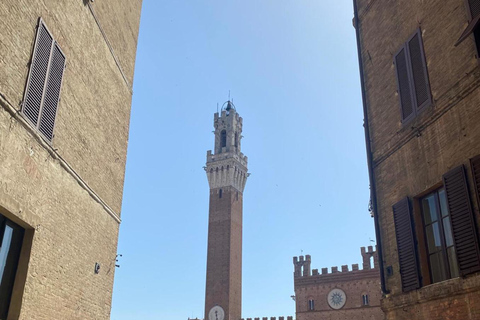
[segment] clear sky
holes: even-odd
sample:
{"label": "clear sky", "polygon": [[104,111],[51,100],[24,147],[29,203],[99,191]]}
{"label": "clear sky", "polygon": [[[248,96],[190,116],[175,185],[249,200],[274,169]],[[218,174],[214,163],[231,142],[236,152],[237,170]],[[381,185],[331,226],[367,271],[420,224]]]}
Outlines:
{"label": "clear sky", "polygon": [[127,166],[118,252],[122,254],[115,276],[112,313],[112,320],[138,319],[185,320],[189,317],[203,318],[206,266],[209,188],[205,172],[206,152],[214,147],[213,114],[227,99],[230,91],[238,112],[244,118],[242,150],[249,158],[249,176],[244,193],[243,250],[243,317],[294,316],[292,258],[302,253],[312,255],[312,269],[361,262],[360,247],[375,243],[373,221],[368,212],[369,190],[358,67],[351,0],[144,0],[141,21],[136,65]]}

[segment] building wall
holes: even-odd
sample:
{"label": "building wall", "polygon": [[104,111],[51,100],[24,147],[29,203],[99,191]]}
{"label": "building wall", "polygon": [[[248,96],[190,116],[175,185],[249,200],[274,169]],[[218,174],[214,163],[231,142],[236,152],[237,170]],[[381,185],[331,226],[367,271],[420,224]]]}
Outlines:
{"label": "building wall", "polygon": [[[109,319],[110,312],[127,146],[133,75],[141,5],[141,0],[123,2],[112,0],[91,3],[86,1],[15,1],[7,0],[0,3],[0,181],[0,213],[25,228],[26,234],[9,313],[9,319]],[[20,113],[39,16],[42,18],[66,56],[66,64],[52,143],[45,141],[24,119]],[[99,274],[94,273],[95,262],[101,265]]]}
{"label": "building wall", "polygon": [[[388,319],[477,319],[480,311],[480,305],[471,303],[480,290],[480,277],[478,273],[463,279],[459,278],[429,285],[428,267],[425,262],[421,263],[421,275],[422,289],[403,294],[392,210],[392,205],[407,196],[412,200],[415,236],[421,243],[423,235],[417,198],[442,185],[442,175],[451,169],[463,164],[466,169],[477,228],[480,217],[472,181],[469,159],[480,154],[480,128],[478,124],[480,120],[480,96],[478,88],[480,84],[480,74],[474,40],[471,36],[455,48],[454,44],[468,24],[468,12],[464,0],[446,1],[402,1],[358,0],[360,38],[369,125],[377,201],[377,217],[380,223],[384,268],[391,267],[393,272],[386,280],[387,297],[382,303]],[[421,29],[433,103],[408,124],[402,124],[393,57],[417,28]],[[419,246],[419,260],[426,260]]]}
{"label": "building wall", "polygon": [[[379,272],[378,265],[374,264],[373,268],[370,267],[370,257],[376,256],[371,246],[369,251],[361,250],[364,257],[363,269],[359,269],[357,264],[352,265],[351,271],[346,264],[339,271],[337,267],[332,267],[330,274],[325,267],[319,274],[318,269],[312,270],[314,274],[310,274],[310,255],[293,261],[296,266],[303,265],[303,270],[296,269],[294,276],[294,281],[296,308],[296,320],[318,320],[322,319],[339,320],[343,319],[356,320],[380,320],[385,318],[380,306],[381,294]],[[335,310],[329,306],[327,299],[329,292],[334,289],[340,289],[344,291],[346,295],[346,301],[344,306],[340,310]],[[368,306],[363,305],[362,295],[368,294]],[[314,300],[314,310],[309,310],[309,300]]]}

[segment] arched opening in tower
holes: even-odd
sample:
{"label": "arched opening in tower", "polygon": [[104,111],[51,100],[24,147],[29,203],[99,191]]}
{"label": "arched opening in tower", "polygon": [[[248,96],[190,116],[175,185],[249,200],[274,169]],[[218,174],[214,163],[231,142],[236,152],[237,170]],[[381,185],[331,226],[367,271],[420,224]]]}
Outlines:
{"label": "arched opening in tower", "polygon": [[221,133],[221,141],[220,146],[221,148],[226,147],[226,141],[227,139],[226,134],[226,130],[222,130]]}

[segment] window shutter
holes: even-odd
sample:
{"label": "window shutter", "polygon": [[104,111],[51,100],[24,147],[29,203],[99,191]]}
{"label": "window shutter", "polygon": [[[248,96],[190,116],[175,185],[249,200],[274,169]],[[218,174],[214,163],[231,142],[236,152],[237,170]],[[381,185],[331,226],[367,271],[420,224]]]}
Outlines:
{"label": "window shutter", "polygon": [[474,184],[477,198],[478,205],[480,206],[480,155],[479,155],[471,159],[470,160],[471,168],[474,180]]}
{"label": "window shutter", "polygon": [[480,1],[478,0],[467,0],[470,13],[471,17],[472,20],[480,14]]}
{"label": "window shutter", "polygon": [[416,243],[413,231],[413,226],[408,197],[407,197],[393,205],[393,209],[395,229],[396,236],[402,286],[403,291],[405,292],[417,289],[420,287],[419,271],[416,250]]}
{"label": "window shutter", "polygon": [[399,51],[395,57],[395,62],[397,81],[398,88],[400,99],[401,108],[402,116],[402,122],[409,120],[414,114],[413,104],[410,84],[408,67],[407,60],[406,48],[404,47]]}
{"label": "window shutter", "polygon": [[40,19],[37,31],[34,50],[31,63],[30,72],[27,84],[22,113],[31,121],[33,125],[37,126],[42,102],[42,98],[44,94],[44,86],[47,75],[48,67],[50,58],[50,54],[53,42],[53,38],[48,31],[46,27]]}
{"label": "window shutter", "polygon": [[463,276],[475,272],[480,271],[480,253],[475,225],[466,178],[464,167],[461,165],[446,173],[443,177],[443,181],[446,191],[447,203],[451,218],[452,231],[454,240],[460,273]]}
{"label": "window shutter", "polygon": [[39,126],[39,130],[44,136],[50,140],[52,140],[56,114],[60,95],[60,92],[65,64],[65,57],[56,43],[55,42],[53,49],[48,76],[46,83],[45,96]]}
{"label": "window shutter", "polygon": [[426,66],[420,28],[415,34],[408,42],[408,51],[411,65],[414,93],[415,108],[419,110],[431,104],[430,93]]}

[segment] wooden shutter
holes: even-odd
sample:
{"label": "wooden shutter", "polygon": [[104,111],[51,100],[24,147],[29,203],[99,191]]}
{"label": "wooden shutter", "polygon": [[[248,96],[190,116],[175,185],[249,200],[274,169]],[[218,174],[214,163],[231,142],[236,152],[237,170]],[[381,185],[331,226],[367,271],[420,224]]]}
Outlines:
{"label": "wooden shutter", "polygon": [[425,57],[423,50],[423,46],[420,28],[417,31],[407,43],[411,70],[411,78],[413,85],[414,98],[415,104],[415,108],[419,110],[431,104],[430,91],[428,80]]}
{"label": "wooden shutter", "polygon": [[396,238],[402,286],[403,291],[405,292],[417,289],[420,287],[419,271],[416,250],[416,243],[413,228],[413,224],[408,197],[407,197],[393,205],[393,209]]}
{"label": "wooden shutter", "polygon": [[395,63],[397,80],[398,90],[400,98],[401,111],[402,117],[402,123],[410,119],[414,116],[414,112],[412,96],[412,90],[410,84],[410,79],[407,60],[407,52],[404,46],[397,54],[395,57]]}
{"label": "wooden shutter", "polygon": [[467,0],[467,4],[468,6],[471,19],[473,19],[480,15],[480,0]]}
{"label": "wooden shutter", "polygon": [[56,43],[54,43],[47,81],[46,82],[45,97],[42,109],[42,112],[39,125],[39,130],[44,136],[50,140],[53,138],[53,132],[58,103],[59,102],[60,92],[65,64],[65,57]]}
{"label": "wooden shutter", "polygon": [[480,155],[479,155],[471,159],[470,160],[471,168],[474,181],[474,183],[477,199],[477,203],[480,207]]}
{"label": "wooden shutter", "polygon": [[44,93],[45,85],[50,57],[51,50],[53,42],[53,38],[48,31],[42,20],[40,20],[37,31],[34,50],[31,63],[30,71],[28,79],[22,111],[25,116],[31,121],[33,125],[37,126]]}
{"label": "wooden shutter", "polygon": [[443,181],[446,193],[448,207],[451,219],[452,229],[455,247],[460,273],[463,276],[475,272],[480,271],[480,253],[475,225],[465,173],[463,165],[462,165],[446,173],[443,177]]}

